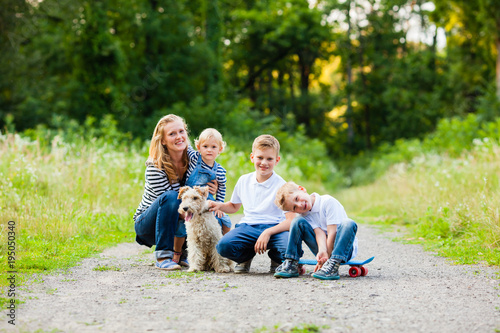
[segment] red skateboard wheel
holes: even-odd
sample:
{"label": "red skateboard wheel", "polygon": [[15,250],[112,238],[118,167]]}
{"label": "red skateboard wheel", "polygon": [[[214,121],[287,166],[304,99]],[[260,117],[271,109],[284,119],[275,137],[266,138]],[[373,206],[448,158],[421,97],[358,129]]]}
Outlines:
{"label": "red skateboard wheel", "polygon": [[363,266],[359,267],[361,268],[361,276],[366,276],[368,273],[368,269]]}
{"label": "red skateboard wheel", "polygon": [[353,267],[350,267],[349,271],[349,275],[354,278],[357,277],[361,275],[361,268],[356,266],[351,266]]}

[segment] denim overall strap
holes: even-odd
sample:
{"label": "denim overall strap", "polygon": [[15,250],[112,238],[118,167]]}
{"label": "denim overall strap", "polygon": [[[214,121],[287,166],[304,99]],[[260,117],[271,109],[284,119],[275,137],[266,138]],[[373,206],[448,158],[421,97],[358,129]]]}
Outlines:
{"label": "denim overall strap", "polygon": [[[196,186],[206,186],[208,182],[212,181],[212,180],[216,179],[216,171],[218,166],[217,162],[214,162],[214,166],[210,169],[204,169],[202,166],[202,159],[201,154],[198,158],[196,166],[192,171],[191,174],[186,182],[186,185],[191,187]],[[209,194],[208,199],[213,200],[214,198],[212,194]]]}

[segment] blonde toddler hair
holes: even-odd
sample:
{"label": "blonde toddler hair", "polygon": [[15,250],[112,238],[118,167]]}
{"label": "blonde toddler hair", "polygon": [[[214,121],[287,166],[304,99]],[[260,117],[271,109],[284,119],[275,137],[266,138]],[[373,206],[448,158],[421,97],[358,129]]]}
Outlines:
{"label": "blonde toddler hair", "polygon": [[275,199],[275,203],[278,208],[284,211],[289,211],[288,207],[286,207],[286,202],[290,195],[294,194],[295,192],[299,190],[299,186],[295,183],[293,181],[289,181],[280,187],[277,192]]}
{"label": "blonde toddler hair", "polygon": [[279,156],[280,149],[280,145],[278,140],[273,136],[272,135],[264,134],[265,135],[261,135],[254,140],[252,147],[252,152],[254,152],[258,149],[262,150],[269,149],[274,149],[276,153],[276,156]]}
{"label": "blonde toddler hair", "polygon": [[198,139],[195,139],[195,146],[197,146],[208,140],[213,139],[214,139],[222,150],[221,152],[223,152],[226,146],[226,142],[224,141],[223,140],[221,133],[217,130],[213,128],[206,128],[208,129],[203,130],[201,134],[199,135]]}
{"label": "blonde toddler hair", "polygon": [[162,143],[162,139],[164,135],[164,128],[166,124],[176,121],[180,121],[184,124],[184,128],[187,134],[188,132],[187,125],[183,118],[173,114],[169,114],[161,118],[158,122],[155,128],[151,141],[149,151],[149,156],[146,165],[153,165],[157,168],[166,172],[170,184],[181,181],[180,180],[186,171],[189,163],[186,149],[183,155],[183,169],[178,171],[182,174],[177,174],[167,148]]}

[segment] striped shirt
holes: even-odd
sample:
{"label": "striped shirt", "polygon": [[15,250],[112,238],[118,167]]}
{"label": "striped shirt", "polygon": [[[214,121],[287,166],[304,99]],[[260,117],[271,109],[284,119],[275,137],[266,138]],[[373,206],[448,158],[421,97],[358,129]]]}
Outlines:
{"label": "striped shirt", "polygon": [[[142,200],[133,217],[134,221],[162,194],[167,191],[174,191],[179,192],[181,185],[179,182],[177,182],[170,184],[168,177],[165,171],[159,169],[153,165],[146,164],[145,177],[145,182],[144,193],[142,197]],[[189,177],[190,172],[189,167],[187,172],[186,177]]]}
{"label": "striped shirt", "polygon": [[[215,199],[219,202],[224,202],[226,193],[226,181],[227,183],[226,175],[226,171],[219,163],[216,170],[216,179],[218,183],[217,193]],[[198,158],[201,158],[201,154],[190,146],[189,145],[188,150],[189,168],[188,173],[188,177],[196,167]],[[201,166],[203,169],[212,170],[212,168],[202,160],[201,162]]]}
{"label": "striped shirt", "polygon": [[[171,184],[165,171],[159,169],[153,165],[148,165],[146,162],[144,195],[133,217],[134,221],[162,194],[167,191],[174,191],[179,192],[182,185],[178,182]],[[216,196],[216,200],[223,202],[226,194],[226,170],[219,165],[219,167],[216,172],[216,178],[219,184]],[[187,180],[196,166],[197,160],[200,154],[189,145],[188,148],[188,168],[185,179]],[[202,161],[202,167],[211,168],[208,166]]]}

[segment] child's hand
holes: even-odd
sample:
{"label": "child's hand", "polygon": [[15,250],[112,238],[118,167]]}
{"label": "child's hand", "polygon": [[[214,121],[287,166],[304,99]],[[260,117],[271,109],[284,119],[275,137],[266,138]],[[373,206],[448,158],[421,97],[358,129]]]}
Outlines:
{"label": "child's hand", "polygon": [[214,213],[215,216],[219,218],[223,217],[224,215],[224,213],[223,212],[219,210],[215,210]]}
{"label": "child's hand", "polygon": [[214,211],[218,211],[220,207],[222,204],[222,203],[209,200],[208,203],[208,205],[209,211],[214,212]]}
{"label": "child's hand", "polygon": [[328,253],[325,251],[319,251],[316,257],[317,261],[317,263],[314,269],[314,273],[315,272],[320,269],[323,265],[328,259]]}
{"label": "child's hand", "polygon": [[265,253],[267,249],[267,245],[271,236],[270,236],[266,230],[264,232],[263,231],[257,240],[254,249],[257,254],[263,254]]}
{"label": "child's hand", "polygon": [[217,180],[213,180],[213,181],[207,183],[209,189],[209,193],[210,193],[214,196],[216,196],[218,188],[218,184]]}

